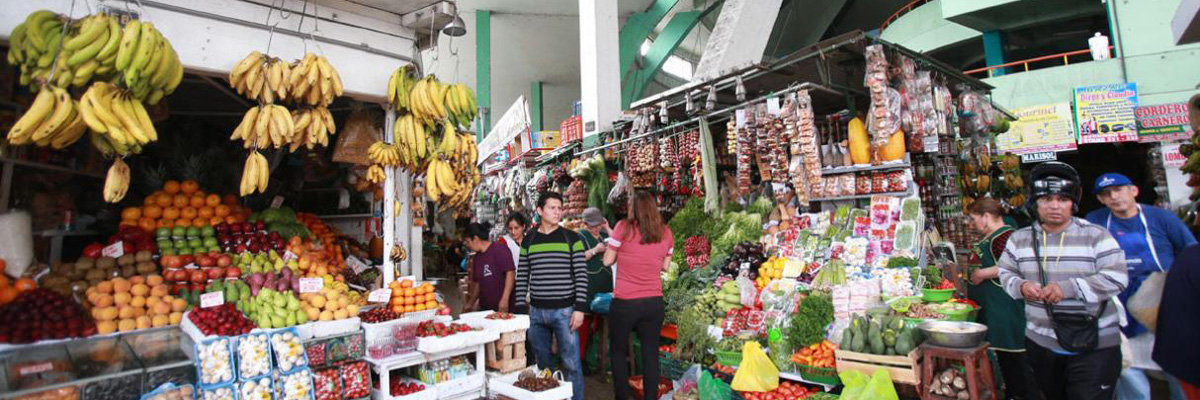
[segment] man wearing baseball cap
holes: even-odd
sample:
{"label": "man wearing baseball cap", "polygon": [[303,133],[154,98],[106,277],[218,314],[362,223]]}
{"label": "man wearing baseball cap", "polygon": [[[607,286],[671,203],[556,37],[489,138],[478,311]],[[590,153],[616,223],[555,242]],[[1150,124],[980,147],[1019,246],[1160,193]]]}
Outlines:
{"label": "man wearing baseball cap", "polygon": [[[1124,303],[1137,292],[1145,279],[1155,272],[1167,272],[1177,254],[1197,242],[1185,224],[1172,212],[1149,205],[1137,203],[1136,198],[1140,190],[1128,177],[1119,173],[1106,173],[1097,178],[1093,187],[1093,193],[1106,207],[1089,212],[1086,217],[1088,221],[1106,228],[1124,251],[1129,283],[1118,297]],[[1154,334],[1128,313],[1122,331],[1129,341],[1132,358],[1130,367],[1123,369],[1117,387],[1118,399],[1150,399],[1150,386],[1146,371],[1161,371],[1160,367],[1150,358],[1154,344]],[[1173,378],[1167,378],[1172,392],[1182,396],[1178,382]]]}

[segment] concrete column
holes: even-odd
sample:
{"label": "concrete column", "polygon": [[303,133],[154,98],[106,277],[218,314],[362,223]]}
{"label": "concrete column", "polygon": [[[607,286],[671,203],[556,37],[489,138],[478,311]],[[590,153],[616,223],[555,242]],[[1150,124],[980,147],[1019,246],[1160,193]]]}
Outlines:
{"label": "concrete column", "polygon": [[590,146],[597,142],[597,133],[611,129],[612,124],[621,114],[621,89],[619,62],[619,27],[617,2],[602,0],[579,0],[581,97],[584,146]]}
{"label": "concrete column", "polygon": [[[986,66],[991,66],[1000,65],[1006,62],[1004,54],[1003,43],[1003,39],[1000,31],[994,30],[983,32],[982,38],[984,49]],[[991,76],[999,76],[1004,75],[1008,72],[1008,67],[993,70]]]}
{"label": "concrete column", "polygon": [[781,6],[783,0],[725,0],[716,24],[705,46],[702,57],[695,70],[692,80],[694,82],[712,79],[729,71],[744,67],[761,61]]}

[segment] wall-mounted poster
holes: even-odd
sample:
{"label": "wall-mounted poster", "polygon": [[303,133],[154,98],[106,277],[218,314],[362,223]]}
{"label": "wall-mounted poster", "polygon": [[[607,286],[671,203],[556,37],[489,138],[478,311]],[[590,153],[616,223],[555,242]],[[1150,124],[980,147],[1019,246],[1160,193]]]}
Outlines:
{"label": "wall-mounted poster", "polygon": [[1137,83],[1113,84],[1076,87],[1074,92],[1075,110],[1075,120],[1079,144],[1120,142],[1127,141],[1136,141],[1138,137],[1135,113],[1138,103]]}
{"label": "wall-mounted poster", "polygon": [[1192,136],[1192,130],[1189,120],[1187,104],[1183,102],[1140,106],[1136,110],[1138,129],[1139,142],[1167,142],[1186,139]]}
{"label": "wall-mounted poster", "polygon": [[1070,103],[1063,102],[1015,109],[1011,113],[1018,118],[1010,123],[1010,128],[1007,132],[997,135],[996,140],[997,148],[1002,153],[1024,154],[1072,150],[1077,148],[1073,117]]}

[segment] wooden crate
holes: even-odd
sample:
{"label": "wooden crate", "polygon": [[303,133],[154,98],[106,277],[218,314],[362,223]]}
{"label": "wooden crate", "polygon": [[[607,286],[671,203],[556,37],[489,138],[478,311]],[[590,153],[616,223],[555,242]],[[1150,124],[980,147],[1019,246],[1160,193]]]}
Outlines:
{"label": "wooden crate", "polygon": [[500,335],[500,339],[495,342],[495,344],[500,345],[507,345],[519,343],[524,343],[526,340],[526,330],[520,330],[518,331],[508,332]]}
{"label": "wooden crate", "polygon": [[854,352],[846,350],[836,349],[835,354],[838,372],[849,371],[859,371],[870,376],[879,368],[887,369],[893,382],[911,385],[919,385],[921,381],[921,358],[919,354],[919,349],[915,349],[906,355],[900,356],[888,356]]}
{"label": "wooden crate", "polygon": [[510,373],[525,368],[527,364],[525,345],[524,341],[502,345],[497,341],[486,345],[486,360],[488,368],[503,373]]}

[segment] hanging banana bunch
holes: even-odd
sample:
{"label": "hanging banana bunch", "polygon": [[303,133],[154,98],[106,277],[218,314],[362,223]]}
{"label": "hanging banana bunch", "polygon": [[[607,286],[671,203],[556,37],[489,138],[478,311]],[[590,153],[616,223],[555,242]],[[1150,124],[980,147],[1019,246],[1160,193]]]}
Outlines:
{"label": "hanging banana bunch", "polygon": [[416,83],[415,72],[411,65],[405,65],[395,70],[389,79],[387,92],[388,96],[388,103],[392,106],[394,110],[400,113],[404,113],[408,111],[410,106],[410,93],[414,84]]}
{"label": "hanging banana bunch", "polygon": [[103,191],[103,200],[109,203],[119,203],[127,193],[130,181],[130,170],[127,164],[124,163],[122,158],[117,157],[108,170],[104,184]]}
{"label": "hanging banana bunch", "polygon": [[327,106],[333,102],[334,98],[342,95],[343,91],[342,82],[338,73],[329,63],[325,57],[308,52],[303,58],[292,65],[290,72],[286,78],[286,84],[293,100],[298,104],[312,106]]}
{"label": "hanging banana bunch", "polygon": [[374,184],[378,184],[382,182],[386,179],[386,175],[384,169],[380,165],[376,164],[372,164],[367,171],[367,179],[370,183]]}
{"label": "hanging banana bunch", "polygon": [[292,116],[294,124],[294,134],[290,146],[290,151],[294,152],[302,147],[312,150],[315,146],[328,146],[329,136],[336,133],[336,126],[328,108],[322,106],[292,111]]}
{"label": "hanging banana bunch", "polygon": [[461,127],[470,127],[472,122],[477,116],[478,108],[475,95],[471,89],[464,84],[450,85],[446,92],[445,101],[445,107],[448,113],[448,118],[454,123]]}
{"label": "hanging banana bunch", "polygon": [[74,143],[86,132],[86,125],[76,103],[65,89],[57,87],[48,87],[38,93],[30,107],[14,124],[7,135],[7,139],[10,145],[24,145],[32,142],[42,147],[51,146],[56,149],[61,149]]}
{"label": "hanging banana bunch", "polygon": [[280,148],[291,143],[294,139],[296,131],[291,113],[283,106],[271,104],[253,107],[247,111],[242,120],[231,135],[230,140],[242,140],[244,148]]}
{"label": "hanging banana bunch", "polygon": [[427,124],[431,124],[442,120],[446,118],[447,114],[444,102],[445,97],[448,87],[437,81],[435,76],[430,74],[419,80],[414,85],[411,91],[410,98],[410,109],[414,117]]}
{"label": "hanging banana bunch", "polygon": [[428,127],[420,122],[410,113],[396,119],[393,129],[393,141],[404,155],[401,165],[408,170],[419,171],[430,155],[429,137],[430,133]]}
{"label": "hanging banana bunch", "polygon": [[368,152],[369,158],[374,164],[382,166],[391,167],[400,165],[401,159],[401,153],[397,146],[381,141],[377,141],[368,148]]}
{"label": "hanging banana bunch", "polygon": [[131,93],[106,82],[94,82],[83,95],[79,102],[79,109],[84,120],[93,133],[92,142],[103,153],[108,156],[118,155],[123,156],[139,153],[144,145],[157,140],[158,136],[155,128],[143,104]]}
{"label": "hanging banana bunch", "polygon": [[[122,73],[124,83],[135,98],[153,105],[177,88],[183,77],[183,67],[174,49],[151,22],[134,20],[125,25],[114,57],[115,69]],[[90,54],[93,47],[84,47],[76,56]],[[107,26],[112,26],[100,20],[95,25],[103,23]],[[101,41],[97,40],[88,46],[94,46]]]}
{"label": "hanging banana bunch", "polygon": [[257,150],[252,150],[245,163],[239,189],[240,196],[245,196],[255,193],[265,193],[268,186],[268,179],[270,172],[269,164],[263,155]]}
{"label": "hanging banana bunch", "polygon": [[23,22],[14,27],[9,36],[9,49],[7,55],[7,64],[19,66],[20,72],[19,83],[24,86],[30,86],[31,90],[37,90],[43,87],[36,82],[49,78],[53,70],[57,68],[54,57],[58,54],[63,38],[63,27],[65,18],[51,11],[45,10],[40,10],[29,14]]}
{"label": "hanging banana bunch", "polygon": [[278,100],[283,101],[288,99],[289,92],[285,79],[291,75],[291,65],[275,57],[269,57],[257,51],[253,51],[242,60],[230,71],[229,78],[230,84],[237,93],[263,104],[270,104]]}

